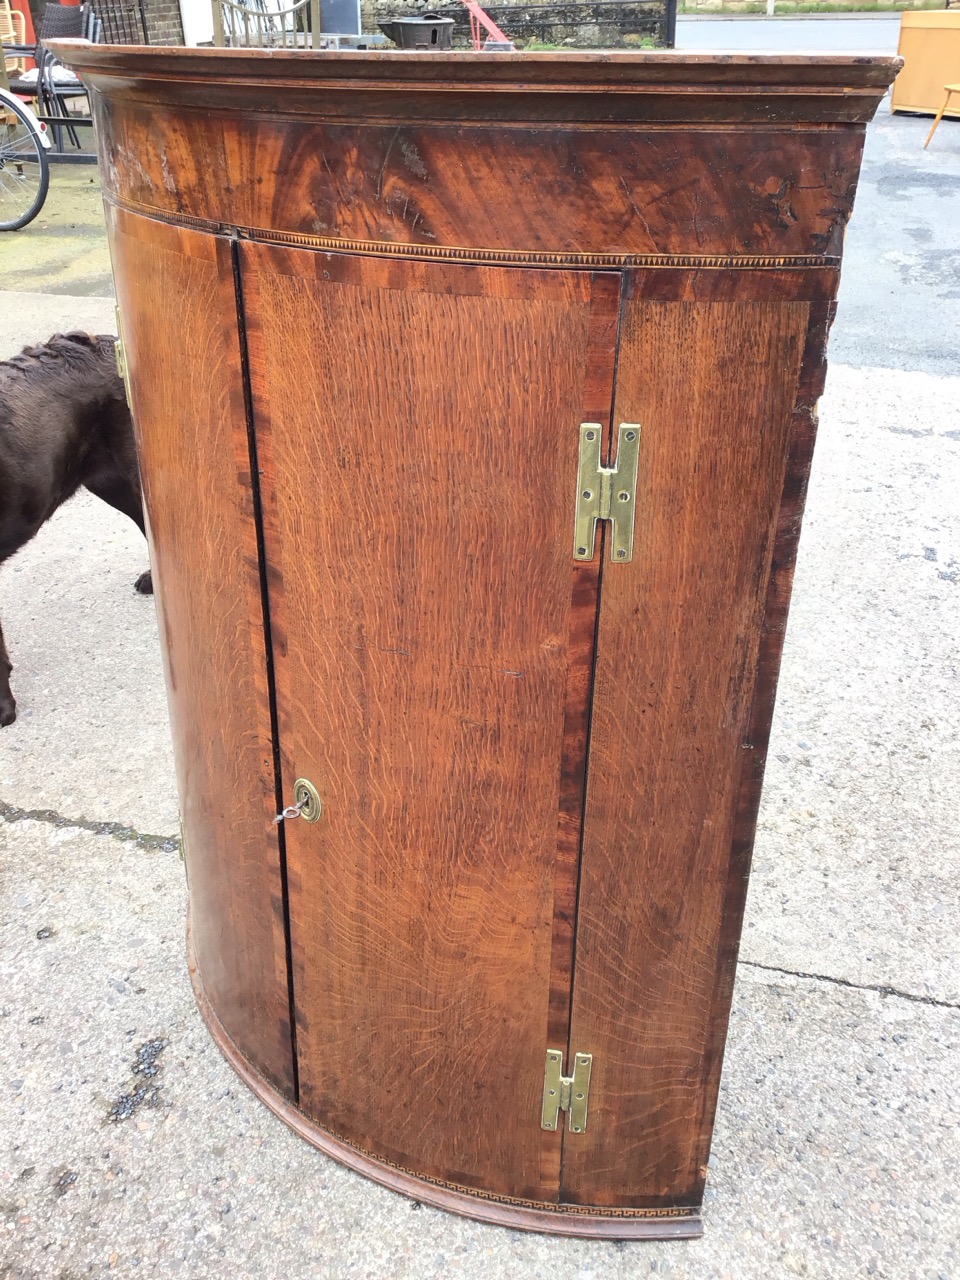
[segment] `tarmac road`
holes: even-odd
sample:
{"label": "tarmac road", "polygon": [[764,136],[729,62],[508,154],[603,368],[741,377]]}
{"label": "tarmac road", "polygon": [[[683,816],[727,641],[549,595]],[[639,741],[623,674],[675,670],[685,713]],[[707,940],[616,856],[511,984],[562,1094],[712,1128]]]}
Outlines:
{"label": "tarmac road", "polygon": [[899,14],[878,16],[798,15],[770,19],[733,16],[711,16],[677,17],[676,48],[681,51],[698,52],[860,53],[893,54],[897,52],[900,23]]}

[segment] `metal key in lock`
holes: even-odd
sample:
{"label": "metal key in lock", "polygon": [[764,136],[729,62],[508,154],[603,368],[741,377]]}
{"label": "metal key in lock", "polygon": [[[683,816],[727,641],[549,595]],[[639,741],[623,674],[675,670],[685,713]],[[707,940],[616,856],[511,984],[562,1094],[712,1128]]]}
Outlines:
{"label": "metal key in lock", "polygon": [[274,824],[299,817],[310,823],[317,822],[322,813],[322,803],[319,793],[314,785],[308,779],[298,778],[294,785],[294,804],[286,807],[274,818]]}

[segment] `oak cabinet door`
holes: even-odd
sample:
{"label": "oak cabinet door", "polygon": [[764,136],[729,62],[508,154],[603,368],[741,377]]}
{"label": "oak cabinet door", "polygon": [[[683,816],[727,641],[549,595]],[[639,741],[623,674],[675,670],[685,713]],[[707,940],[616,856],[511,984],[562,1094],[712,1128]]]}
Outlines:
{"label": "oak cabinet door", "polygon": [[587,715],[596,616],[598,567],[572,561],[579,422],[610,415],[620,288],[620,274],[453,265],[345,256],[245,242],[240,249],[242,296],[259,462],[284,790],[289,797],[298,776],[313,781],[323,800],[321,821],[285,823],[300,1106],[331,1133],[389,1163],[459,1186],[539,1200],[558,1199],[561,1135],[540,1128],[545,1050],[566,1045]]}
{"label": "oak cabinet door", "polygon": [[190,889],[191,944],[205,1008],[248,1061],[287,1098],[295,1098],[283,884],[275,814],[274,755],[260,574],[231,243],[228,239],[161,223],[108,206],[108,221],[141,462]]}
{"label": "oak cabinet door", "polygon": [[[642,426],[633,562],[605,567],[602,584],[582,859],[571,1048],[594,1055],[588,1129],[577,1141],[570,1134],[563,1153],[563,1199],[608,1207],[700,1203],[706,1168],[751,846],[738,825],[751,823],[756,792],[744,795],[751,753],[764,750],[770,702],[756,716],[764,741],[751,739],[751,724],[768,589],[797,410],[809,420],[811,409],[798,401],[811,300],[769,301],[789,285],[759,274],[700,279],[678,272],[639,280],[624,310],[614,416]],[[775,681],[779,636],[768,637],[767,674]],[[812,349],[822,351],[822,331]]]}

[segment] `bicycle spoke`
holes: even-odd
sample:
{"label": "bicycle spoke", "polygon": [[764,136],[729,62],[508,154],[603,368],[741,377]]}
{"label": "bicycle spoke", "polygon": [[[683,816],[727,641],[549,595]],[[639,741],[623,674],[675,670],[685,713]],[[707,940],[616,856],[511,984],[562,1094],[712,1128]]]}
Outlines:
{"label": "bicycle spoke", "polygon": [[35,199],[38,181],[28,183],[18,180],[9,169],[1,169],[0,174],[0,204],[6,207],[8,202],[12,203],[18,215],[25,211]]}
{"label": "bicycle spoke", "polygon": [[21,111],[7,101],[0,101],[0,230],[17,229],[31,220],[39,210],[46,195],[48,176],[48,163],[34,129]]}
{"label": "bicycle spoke", "polygon": [[34,173],[21,163],[14,165],[8,164],[0,164],[0,188],[5,202],[8,197],[17,204],[19,213],[27,208],[35,198],[40,181],[39,166],[34,165]]}

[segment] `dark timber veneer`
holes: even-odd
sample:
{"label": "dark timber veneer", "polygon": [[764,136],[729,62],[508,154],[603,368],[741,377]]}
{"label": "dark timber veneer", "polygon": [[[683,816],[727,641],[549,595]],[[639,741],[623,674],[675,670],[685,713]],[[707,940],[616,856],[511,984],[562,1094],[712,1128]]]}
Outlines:
{"label": "dark timber veneer", "polygon": [[[865,126],[898,67],[895,59],[594,54],[324,54],[99,47],[61,41],[55,48],[92,89],[131,397],[140,443],[179,782],[191,903],[191,964],[200,1006],[229,1061],[266,1103],[319,1148],[398,1191],[487,1221],[568,1234],[629,1237],[697,1234],[760,786],[843,239],[856,185]],[[602,501],[633,534],[632,556],[607,520],[576,524],[576,503]],[[314,785],[323,809],[274,823],[276,812],[303,799],[302,778]],[[578,473],[582,444],[595,469]]]}

